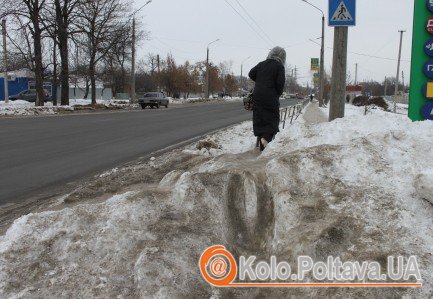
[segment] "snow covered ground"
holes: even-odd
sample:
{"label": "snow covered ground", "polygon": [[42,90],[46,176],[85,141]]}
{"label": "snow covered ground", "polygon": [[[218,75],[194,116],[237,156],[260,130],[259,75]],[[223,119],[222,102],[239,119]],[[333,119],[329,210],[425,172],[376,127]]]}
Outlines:
{"label": "snow covered ground", "polygon": [[[169,98],[171,104],[182,104],[191,103],[209,101],[202,98],[192,97],[191,98],[185,99],[181,98],[179,99]],[[222,98],[210,98],[210,100],[226,102],[241,102],[243,99],[240,97],[227,97],[229,96]]]}
{"label": "snow covered ground", "polygon": [[[17,116],[40,115],[44,115],[57,114],[63,112],[77,110],[75,106],[83,106],[92,104],[90,99],[70,99],[70,105],[66,106],[53,106],[51,102],[46,102],[44,107],[35,107],[36,104],[20,100],[6,102],[0,100],[0,116]],[[97,104],[103,105],[108,109],[140,109],[137,104],[130,105],[127,100],[97,100]],[[169,98],[171,104],[185,104],[199,102],[203,102],[204,100],[199,98],[177,99]],[[223,99],[219,99],[219,101],[230,102],[242,101],[242,98],[234,97],[226,97]]]}
{"label": "snow covered ground", "polygon": [[[433,122],[412,123],[405,116],[374,110],[364,116],[364,108],[347,106],[345,118],[326,123],[326,111],[310,104],[302,118],[281,132],[262,154],[254,149],[255,139],[251,134],[251,121],[210,136],[199,143],[146,162],[105,173],[77,192],[62,198],[68,205],[61,204],[51,211],[26,215],[17,220],[0,240],[0,297],[26,298],[30,297],[165,298],[287,297],[384,298],[428,298],[433,296],[433,160],[429,158],[433,145]],[[384,266],[388,255],[417,256],[424,282],[423,288],[367,288],[215,289],[206,284],[199,274],[198,259],[204,249],[213,244],[223,244],[236,255],[256,255],[267,260],[271,255],[294,264],[298,255],[308,255],[321,262],[331,255],[346,261],[377,261]]]}
{"label": "snow covered ground", "polygon": [[[91,104],[91,100],[85,99],[70,99],[70,105],[66,106],[53,106],[52,102],[46,102],[44,106],[40,107],[35,107],[36,104],[21,100],[11,101],[7,103],[3,101],[0,101],[0,116],[12,116],[41,115],[57,114],[61,112],[72,111],[76,110],[76,106],[82,106]],[[107,101],[101,100],[97,100],[97,104],[101,104],[108,108],[130,109],[131,105],[127,101],[123,100],[113,100]],[[138,108],[138,105],[133,105],[132,107]]]}

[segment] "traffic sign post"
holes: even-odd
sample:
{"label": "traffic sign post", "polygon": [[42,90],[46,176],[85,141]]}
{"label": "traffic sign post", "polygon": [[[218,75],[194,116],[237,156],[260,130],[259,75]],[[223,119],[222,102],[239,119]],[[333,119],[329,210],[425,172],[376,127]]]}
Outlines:
{"label": "traffic sign post", "polygon": [[424,120],[433,118],[431,115],[432,109],[428,110],[431,105],[432,100],[430,96],[432,95],[433,63],[433,0],[415,0],[413,28],[412,54],[411,65],[410,95],[409,98],[409,118],[414,121]]}
{"label": "traffic sign post", "polygon": [[329,0],[329,26],[335,27],[334,30],[334,44],[332,70],[331,93],[329,119],[329,121],[344,117],[345,111],[345,107],[347,67],[347,60],[348,26],[356,26],[356,0]]}

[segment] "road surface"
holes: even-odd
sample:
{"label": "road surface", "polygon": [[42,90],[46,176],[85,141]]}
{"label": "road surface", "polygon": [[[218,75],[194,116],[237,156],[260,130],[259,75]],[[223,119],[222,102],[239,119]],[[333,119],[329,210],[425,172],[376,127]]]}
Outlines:
{"label": "road surface", "polygon": [[[240,102],[234,103],[186,105],[179,107],[130,111],[53,116],[0,119],[0,204],[16,203],[31,197],[36,197],[51,188],[87,177],[112,168],[120,164],[207,133],[251,118],[252,114],[244,110]],[[286,101],[282,105],[288,105],[295,101]]]}

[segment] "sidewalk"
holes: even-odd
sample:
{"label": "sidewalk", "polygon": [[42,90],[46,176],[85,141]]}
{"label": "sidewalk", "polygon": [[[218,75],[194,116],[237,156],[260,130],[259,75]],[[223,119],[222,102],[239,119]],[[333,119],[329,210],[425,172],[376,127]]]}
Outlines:
{"label": "sidewalk", "polygon": [[319,107],[319,103],[315,101],[309,104],[308,104],[303,115],[304,118],[307,124],[317,124],[321,123],[328,122],[328,118],[326,114]]}

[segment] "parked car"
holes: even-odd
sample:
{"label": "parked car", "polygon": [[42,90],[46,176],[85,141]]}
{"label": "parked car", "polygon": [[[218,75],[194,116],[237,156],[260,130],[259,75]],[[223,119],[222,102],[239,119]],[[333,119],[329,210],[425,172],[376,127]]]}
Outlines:
{"label": "parked car", "polygon": [[144,109],[148,106],[151,108],[155,108],[153,107],[159,108],[160,106],[164,106],[168,108],[169,101],[166,97],[164,93],[160,92],[151,92],[143,95],[143,97],[140,97],[138,101],[142,108],[143,109]]}
{"label": "parked car", "polygon": [[[27,89],[29,90],[25,90],[15,95],[12,95],[8,97],[10,101],[21,100],[22,100],[30,102],[36,102],[37,95],[35,89]],[[48,91],[44,89],[44,93],[45,97],[44,101],[46,102],[51,100],[49,95]]]}

